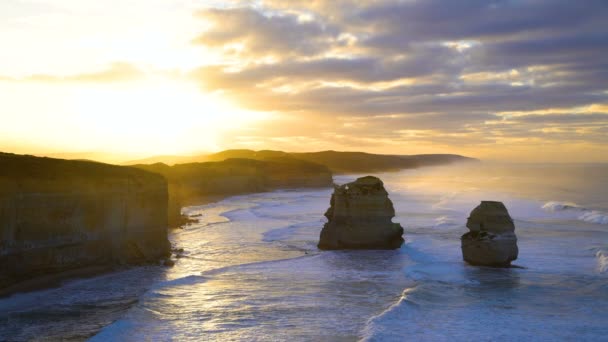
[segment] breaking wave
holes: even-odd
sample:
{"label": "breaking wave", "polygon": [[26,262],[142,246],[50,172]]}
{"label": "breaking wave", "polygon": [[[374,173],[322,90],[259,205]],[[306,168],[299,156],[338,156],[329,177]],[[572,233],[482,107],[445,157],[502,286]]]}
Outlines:
{"label": "breaking wave", "polygon": [[596,257],[598,264],[598,268],[599,272],[604,273],[608,270],[608,252],[607,252],[603,250],[600,250],[596,252]]}
{"label": "breaking wave", "polygon": [[577,219],[585,222],[597,224],[608,224],[608,213],[597,210],[589,209],[570,202],[563,202],[551,201],[546,203],[541,207],[545,210],[553,212],[566,212],[575,213]]}

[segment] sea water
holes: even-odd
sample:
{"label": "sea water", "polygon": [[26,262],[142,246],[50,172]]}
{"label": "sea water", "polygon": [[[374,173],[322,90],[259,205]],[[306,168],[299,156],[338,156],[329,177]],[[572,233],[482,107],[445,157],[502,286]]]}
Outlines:
{"label": "sea water", "polygon": [[[431,341],[608,340],[608,165],[517,165],[473,163],[446,167],[424,168],[376,175],[383,180],[397,211],[394,220],[404,226],[406,243],[396,251],[319,251],[316,247],[332,189],[289,190],[232,197],[212,204],[185,208],[183,212],[200,220],[170,235],[173,246],[185,249],[173,268],[140,267],[88,279],[69,282],[60,288],[17,295],[0,300],[0,340],[28,340],[155,341],[406,341]],[[462,261],[459,237],[464,233],[467,215],[482,200],[503,200],[515,222],[520,254],[514,264],[522,268],[499,269],[469,266]],[[356,179],[356,175],[334,177],[338,184]]]}

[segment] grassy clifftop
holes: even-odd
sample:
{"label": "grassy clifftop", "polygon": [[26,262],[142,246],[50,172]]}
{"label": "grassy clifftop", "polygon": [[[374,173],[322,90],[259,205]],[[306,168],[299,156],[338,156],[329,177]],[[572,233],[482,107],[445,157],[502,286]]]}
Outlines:
{"label": "grassy clifftop", "polygon": [[156,175],[136,168],[128,167],[124,167],[91,161],[70,160],[31,156],[0,152],[0,177],[15,179],[34,179],[62,180],[75,178],[80,179],[84,178],[89,179],[103,179],[119,177],[129,177],[162,180]]}

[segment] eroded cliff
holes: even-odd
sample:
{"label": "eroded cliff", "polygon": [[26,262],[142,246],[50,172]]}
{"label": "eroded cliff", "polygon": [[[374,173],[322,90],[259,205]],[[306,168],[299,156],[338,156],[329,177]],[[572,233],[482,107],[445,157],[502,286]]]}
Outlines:
{"label": "eroded cliff", "polygon": [[132,168],[82,161],[73,161],[0,153],[0,290],[17,282],[35,277],[92,266],[142,263],[154,261],[167,255],[169,251],[169,243],[167,237],[167,215],[168,193],[166,180],[159,175]]}
{"label": "eroded cliff", "polygon": [[234,158],[218,162],[214,162],[179,164],[172,166],[160,163],[149,165],[135,165],[134,167],[161,174],[166,178],[169,184],[169,217],[170,227],[179,226],[182,222],[180,212],[182,206],[202,203],[203,199],[212,196],[226,196],[267,191],[284,188],[321,187],[330,187],[333,183],[331,171],[325,166],[288,157],[269,160],[259,160]]}

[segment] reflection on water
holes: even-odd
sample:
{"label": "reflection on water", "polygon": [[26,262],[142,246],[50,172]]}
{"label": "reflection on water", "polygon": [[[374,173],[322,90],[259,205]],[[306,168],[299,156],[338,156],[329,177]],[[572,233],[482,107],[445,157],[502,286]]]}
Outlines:
{"label": "reflection on water", "polygon": [[[476,201],[493,198],[508,198],[512,197],[534,199],[540,201],[558,201],[578,203],[587,207],[597,209],[608,209],[608,198],[605,194],[605,189],[608,189],[608,164],[515,164],[482,162],[476,163],[456,164],[452,166],[425,168],[410,170],[400,173],[386,173],[381,176],[390,186],[389,192],[394,191],[430,192],[442,194],[442,198],[448,202],[450,197],[461,196],[466,192],[474,197]],[[403,177],[405,172],[407,176]]]}
{"label": "reflection on water", "polygon": [[[384,180],[397,213],[395,220],[404,226],[406,243],[397,251],[317,251],[316,244],[332,190],[285,191],[234,197],[215,204],[186,208],[186,214],[199,215],[201,222],[171,233],[172,243],[185,250],[173,268],[143,267],[72,283],[59,289],[37,292],[0,300],[0,339],[68,338],[81,340],[105,326],[91,341],[170,341],[295,340],[351,341],[363,338],[372,341],[430,340],[435,341],[501,340],[600,340],[608,335],[606,308],[608,304],[608,275],[605,270],[608,247],[608,225],[580,219],[580,212],[543,210],[546,201],[569,201],[600,214],[608,211],[604,190],[608,182],[606,165],[556,167],[552,165],[500,165],[470,164],[466,166],[421,169],[378,175]],[[468,230],[463,226],[471,209],[484,199],[504,201],[515,220],[520,256],[515,263],[526,268],[501,269],[470,267],[462,261],[459,237]],[[336,181],[343,184],[355,176],[339,176]]]}
{"label": "reflection on water", "polygon": [[164,269],[160,267],[141,267],[84,280],[72,281],[60,288],[24,294],[18,294],[8,298],[0,299],[0,340],[12,341],[61,340],[82,340],[88,338],[100,329],[118,319],[138,301],[138,297],[144,293],[151,284],[165,278]]}
{"label": "reflection on water", "polygon": [[[127,319],[132,328],[124,331],[111,330],[107,332],[126,340],[145,337],[155,340],[167,335],[180,340],[204,336],[209,340],[223,341],[236,339],[255,340],[265,336],[272,336],[278,340],[292,338],[299,339],[314,339],[355,338],[359,329],[373,313],[384,309],[384,304],[397,300],[397,295],[406,283],[402,273],[398,272],[407,262],[407,257],[402,254],[387,252],[371,252],[358,254],[333,252],[283,261],[267,262],[232,268],[204,280],[198,279],[183,285],[164,288],[150,292]],[[109,336],[102,333],[97,337],[100,341]],[[360,273],[372,269],[378,270],[368,273]]]}

